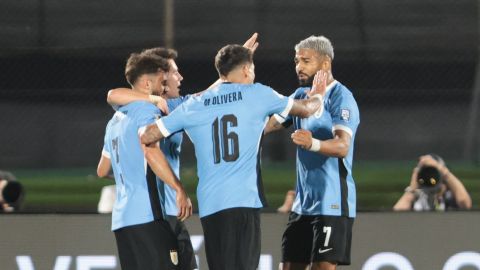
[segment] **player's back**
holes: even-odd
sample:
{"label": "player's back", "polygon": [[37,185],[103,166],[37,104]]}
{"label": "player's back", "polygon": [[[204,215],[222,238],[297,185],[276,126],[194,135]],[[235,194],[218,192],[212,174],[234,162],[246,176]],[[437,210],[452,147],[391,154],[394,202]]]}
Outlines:
{"label": "player's back", "polygon": [[[248,207],[259,208],[265,206],[260,170],[260,153],[259,149],[264,128],[270,115],[274,113],[282,113],[290,102],[286,97],[279,95],[272,89],[260,84],[235,84],[225,83],[204,93],[200,96],[190,98],[178,108],[179,112],[173,111],[171,120],[163,119],[166,127],[175,130],[182,126],[194,144],[197,161],[197,167],[199,178],[197,193],[201,217],[212,214],[218,211],[234,207]],[[183,124],[173,123],[175,121],[183,121]],[[177,114],[182,115],[176,118]]]}
{"label": "player's back", "polygon": [[112,214],[112,230],[131,225],[149,222],[153,220],[152,208],[150,202],[146,176],[146,163],[138,135],[138,129],[151,123],[155,120],[155,114],[159,114],[158,108],[146,102],[133,102],[125,106],[120,107],[114,115],[108,124],[105,137],[105,146],[110,154],[112,167],[115,176],[116,186],[116,200]]}

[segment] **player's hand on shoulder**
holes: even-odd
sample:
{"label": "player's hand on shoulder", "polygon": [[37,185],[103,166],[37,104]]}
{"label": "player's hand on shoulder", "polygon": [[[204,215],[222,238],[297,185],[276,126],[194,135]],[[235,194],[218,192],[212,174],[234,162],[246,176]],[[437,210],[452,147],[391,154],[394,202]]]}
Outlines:
{"label": "player's hand on shoulder", "polygon": [[310,149],[310,148],[312,144],[312,134],[310,131],[301,129],[299,129],[297,130],[291,134],[291,136],[293,143],[303,148],[304,149]]}

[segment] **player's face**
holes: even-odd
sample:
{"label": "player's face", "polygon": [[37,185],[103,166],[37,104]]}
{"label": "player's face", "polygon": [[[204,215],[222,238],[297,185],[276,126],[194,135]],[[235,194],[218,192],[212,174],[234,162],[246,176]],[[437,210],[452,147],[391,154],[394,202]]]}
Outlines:
{"label": "player's face", "polygon": [[326,57],[321,55],[312,49],[301,49],[296,52],[294,62],[295,60],[295,65],[296,71],[300,86],[311,86],[313,82],[313,79],[317,71],[321,70],[323,66],[323,62],[327,60]]}
{"label": "player's face", "polygon": [[173,59],[168,59],[170,66],[169,75],[166,81],[167,87],[164,97],[168,99],[169,98],[176,98],[180,96],[180,90],[179,88],[183,79],[183,77],[180,73],[178,67]]}
{"label": "player's face", "polygon": [[157,73],[150,75],[148,79],[149,81],[149,89],[153,94],[160,95],[166,90],[166,81],[170,76],[169,72],[159,71]]}

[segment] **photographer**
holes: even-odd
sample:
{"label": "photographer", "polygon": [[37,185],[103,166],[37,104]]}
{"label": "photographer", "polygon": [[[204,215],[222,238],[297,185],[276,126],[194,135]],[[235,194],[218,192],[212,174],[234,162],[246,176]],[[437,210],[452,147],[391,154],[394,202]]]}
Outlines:
{"label": "photographer", "polygon": [[5,171],[0,171],[0,212],[11,212],[16,211],[20,208],[22,201],[23,203],[24,191],[23,186],[18,182],[13,174],[9,172]]}
{"label": "photographer", "polygon": [[471,199],[465,187],[457,177],[451,173],[440,156],[433,154],[428,154],[420,157],[417,165],[414,169],[411,178],[410,184],[405,190],[405,192],[392,209],[395,211],[441,211],[459,209],[470,209],[472,205]]}

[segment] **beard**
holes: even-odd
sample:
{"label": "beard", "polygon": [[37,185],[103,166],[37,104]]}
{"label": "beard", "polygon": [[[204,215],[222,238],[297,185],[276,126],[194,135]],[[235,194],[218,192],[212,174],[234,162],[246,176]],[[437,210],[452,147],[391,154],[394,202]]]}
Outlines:
{"label": "beard", "polygon": [[302,87],[311,87],[313,85],[314,75],[312,76],[308,76],[307,79],[299,79],[299,86]]}

